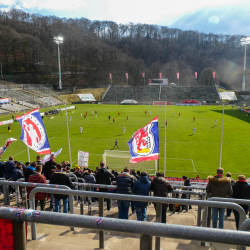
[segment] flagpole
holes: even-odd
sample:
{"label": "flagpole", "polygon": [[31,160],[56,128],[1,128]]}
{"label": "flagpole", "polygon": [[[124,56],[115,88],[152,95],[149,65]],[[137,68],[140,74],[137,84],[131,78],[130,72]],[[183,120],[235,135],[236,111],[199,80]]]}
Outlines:
{"label": "flagpole", "polygon": [[222,148],[223,136],[224,122],[224,102],[223,104],[223,111],[222,122],[222,126],[221,141],[220,156],[220,162],[219,167],[221,168],[222,154]]}
{"label": "flagpole", "polygon": [[65,100],[65,104],[66,118],[67,129],[68,139],[68,146],[69,150],[70,164],[70,165],[72,169],[72,165],[71,152],[70,144],[69,131],[68,122],[67,109],[66,102]]}
{"label": "flagpole", "polygon": [[165,136],[164,151],[164,175],[165,177],[166,167],[166,101],[165,104]]}
{"label": "flagpole", "polygon": [[[28,162],[30,162],[30,158],[29,147],[27,146],[28,160]],[[22,101],[23,111],[24,116],[25,114],[24,105],[24,101]]]}

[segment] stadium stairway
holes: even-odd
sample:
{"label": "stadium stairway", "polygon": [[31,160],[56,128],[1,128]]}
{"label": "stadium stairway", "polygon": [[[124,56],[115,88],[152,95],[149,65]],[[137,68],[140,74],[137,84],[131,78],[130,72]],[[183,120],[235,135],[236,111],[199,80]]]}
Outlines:
{"label": "stadium stairway", "polygon": [[[77,228],[73,231],[70,231],[69,227],[45,224],[37,224],[37,241],[31,240],[31,229],[29,224],[28,226],[27,243],[27,250],[70,250],[68,249],[77,250],[95,250],[99,249],[99,237],[98,232],[99,231],[85,228]],[[199,241],[169,238],[161,238],[161,250],[172,250],[176,249],[189,250],[236,250],[238,246],[215,243],[206,243],[206,246],[201,246]],[[105,231],[105,249],[112,250],[140,250],[140,235],[125,233]],[[167,221],[169,224],[173,224],[195,226],[197,219],[197,206],[192,206],[194,207],[187,212],[177,212],[174,214],[168,210],[167,215]],[[115,201],[112,201],[112,211],[106,211],[106,202],[104,213],[105,217],[118,218],[118,209]],[[225,222],[225,229],[235,230],[235,222],[233,212],[230,217]],[[153,222],[155,221],[155,210],[153,205],[149,205],[147,211],[147,217],[148,221]],[[94,202],[92,205],[92,214],[98,217],[98,202]],[[129,213],[129,220],[136,220],[136,214],[132,213],[130,208]],[[80,206],[75,203],[74,214],[80,214]],[[84,204],[84,214],[88,214],[88,206]],[[14,197],[11,200],[11,206],[15,206],[16,204]],[[3,205],[3,195],[0,195],[0,205]],[[49,201],[46,205],[46,211],[52,211],[49,207]],[[154,241],[155,237],[153,237],[153,250],[154,248]],[[246,250],[250,250],[249,246]]]}

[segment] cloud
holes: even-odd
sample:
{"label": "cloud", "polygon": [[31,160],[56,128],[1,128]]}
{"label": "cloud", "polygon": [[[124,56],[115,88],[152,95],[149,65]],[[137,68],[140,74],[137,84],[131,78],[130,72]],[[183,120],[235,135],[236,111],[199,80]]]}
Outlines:
{"label": "cloud", "polygon": [[210,32],[219,34],[220,33],[231,35],[237,35],[239,34],[249,36],[250,34],[250,27],[249,10],[250,4],[245,5],[230,6],[219,6],[215,8],[204,8],[194,13],[185,15],[181,18],[171,25],[171,27],[178,28],[184,30],[195,30],[202,31],[208,33]]}
{"label": "cloud", "polygon": [[86,2],[83,0],[76,0],[72,1],[58,0],[19,0],[20,1],[14,0],[0,0],[0,5],[10,6],[13,7],[20,6],[20,8],[31,10],[30,9],[44,10],[57,11],[68,10],[72,10],[76,11],[87,6]]}

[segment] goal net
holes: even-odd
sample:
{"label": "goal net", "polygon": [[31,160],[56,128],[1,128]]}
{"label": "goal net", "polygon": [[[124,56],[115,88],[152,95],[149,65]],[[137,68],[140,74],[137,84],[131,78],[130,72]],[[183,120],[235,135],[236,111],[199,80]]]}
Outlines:
{"label": "goal net", "polygon": [[130,170],[134,169],[137,171],[146,171],[150,174],[154,174],[156,173],[157,165],[157,161],[144,161],[137,163],[130,163],[129,159],[130,161],[131,156],[129,151],[106,150],[105,151],[103,155],[103,160],[105,164],[108,164],[110,170],[116,170],[119,172],[123,171],[125,167],[132,169]]}
{"label": "goal net", "polygon": [[153,101],[153,105],[165,105],[165,102],[163,101]]}

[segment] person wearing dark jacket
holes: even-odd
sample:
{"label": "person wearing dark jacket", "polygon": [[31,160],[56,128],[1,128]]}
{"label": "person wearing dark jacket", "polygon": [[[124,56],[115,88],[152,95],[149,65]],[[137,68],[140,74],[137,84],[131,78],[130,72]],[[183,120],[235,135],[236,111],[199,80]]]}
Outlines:
{"label": "person wearing dark jacket", "polygon": [[4,176],[4,164],[1,160],[0,162],[0,178],[3,178]]}
{"label": "person wearing dark jacket", "polygon": [[[187,176],[184,176],[182,177],[184,181],[184,185],[183,190],[188,190],[184,187],[188,186],[191,186],[190,179],[187,178]],[[190,199],[190,195],[182,194],[182,197],[180,198],[185,199]],[[182,205],[182,209],[183,211],[186,210],[186,205]],[[189,209],[192,209],[192,207],[193,206],[189,205]],[[191,189],[187,189],[190,191],[191,191]]]}
{"label": "person wearing dark jacket", "polygon": [[[85,184],[86,183],[95,184],[96,182],[95,176],[94,176],[92,172],[94,172],[90,169],[89,168],[88,172],[84,177]],[[95,199],[96,198],[92,197],[92,202],[96,201],[95,200]],[[91,191],[94,191],[94,189],[92,186]],[[87,201],[88,196],[86,199]]]}
{"label": "person wearing dark jacket", "polygon": [[43,168],[45,164],[43,162],[42,164],[41,157],[39,154],[36,158],[36,161],[37,165],[41,165],[42,167]]}
{"label": "person wearing dark jacket", "polygon": [[[54,165],[53,164],[50,171],[49,169],[48,175],[48,179],[46,180],[51,180],[52,176],[54,173],[55,171],[56,173],[56,166]],[[50,193],[50,198],[49,196],[50,200],[50,208],[53,208],[53,195],[54,194]]]}
{"label": "person wearing dark jacket", "polygon": [[50,160],[46,162],[43,168],[42,172],[45,176],[47,180],[48,179],[48,175],[50,169],[51,171],[52,166],[57,164],[56,163],[54,160],[55,158],[54,154],[51,154]]}
{"label": "person wearing dark jacket", "polygon": [[15,169],[14,169],[12,177],[14,182],[15,181],[16,181],[21,178],[24,178],[22,168],[22,163],[18,162]]}
{"label": "person wearing dark jacket", "polygon": [[[58,163],[57,165],[56,163],[56,171],[52,176],[50,182],[50,184],[54,184],[65,185],[71,188],[72,182],[70,178],[66,173],[62,171],[62,164]],[[55,212],[59,212],[59,207],[61,198],[63,201],[63,213],[68,213],[68,195],[54,194],[55,200]]]}
{"label": "person wearing dark jacket", "polygon": [[[151,185],[151,189],[154,193],[154,196],[161,197],[168,197],[168,193],[172,191],[173,191],[173,187],[170,183],[170,182],[165,179],[163,173],[158,172],[153,180]],[[161,223],[166,223],[166,213],[168,206],[168,204],[164,203],[162,205],[162,216]],[[155,211],[156,209],[156,203],[154,203]]]}
{"label": "person wearing dark jacket", "polygon": [[[124,172],[117,176],[117,188],[116,193],[125,194],[131,194],[134,182],[134,178],[130,175],[130,169],[126,167],[124,170]],[[119,210],[118,214],[118,218],[121,219],[128,219],[129,217],[129,213],[130,201],[126,200],[117,200],[118,210]]]}
{"label": "person wearing dark jacket", "polygon": [[29,176],[30,176],[36,173],[36,162],[32,162],[31,164],[26,170],[24,174],[25,180],[25,182],[28,182]]}
{"label": "person wearing dark jacket", "polygon": [[[45,176],[41,174],[42,170],[42,166],[41,165],[37,165],[36,168],[36,173],[30,176],[29,177],[28,182],[39,183],[41,183],[46,184],[46,180]],[[39,192],[35,194],[35,209],[37,209],[38,200],[39,202],[40,200],[40,209],[44,211],[45,209],[46,200],[47,194],[45,193],[41,193]],[[29,200],[29,195],[33,188],[29,187],[28,190],[28,197],[27,197]]]}
{"label": "person wearing dark jacket", "polygon": [[[148,177],[147,172],[143,171],[141,172],[141,176],[139,180],[136,180],[133,186],[132,191],[135,195],[138,195],[149,196],[149,192],[151,187],[151,182]],[[135,209],[136,209],[137,219],[139,221],[146,221],[147,219],[147,208],[148,202],[144,202],[134,201]]]}
{"label": "person wearing dark jacket", "polygon": [[14,157],[10,156],[9,159],[9,161],[5,162],[4,167],[4,171],[5,179],[7,180],[11,178],[12,178],[13,171],[16,167],[15,163],[14,162]]}
{"label": "person wearing dark jacket", "polygon": [[[96,184],[98,184],[111,185],[111,181],[114,181],[115,177],[109,170],[105,169],[105,165],[104,162],[100,162],[100,165],[101,169],[99,169],[97,173],[95,179],[96,177]],[[109,190],[104,188],[99,188],[99,192],[109,192]],[[107,203],[107,210],[110,210],[110,199],[106,199]]]}
{"label": "person wearing dark jacket", "polygon": [[[250,199],[250,187],[248,183],[247,184],[246,179],[244,175],[239,175],[238,177],[238,181],[232,186],[233,192],[233,198],[242,199]],[[233,210],[235,217],[236,223],[236,227],[238,231],[239,225],[239,212],[235,210]],[[238,204],[244,209],[244,210],[247,215],[249,209],[249,205]]]}

